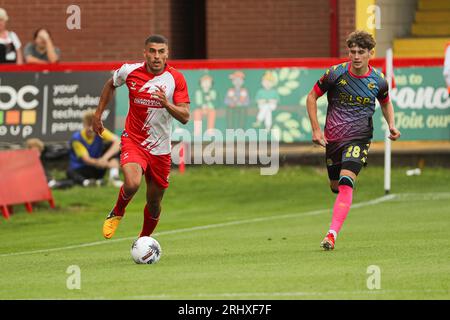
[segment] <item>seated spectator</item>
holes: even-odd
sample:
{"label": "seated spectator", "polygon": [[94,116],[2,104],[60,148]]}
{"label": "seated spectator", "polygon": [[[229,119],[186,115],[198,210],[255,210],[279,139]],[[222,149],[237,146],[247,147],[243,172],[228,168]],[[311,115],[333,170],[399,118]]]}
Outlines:
{"label": "seated spectator", "polygon": [[49,172],[47,165],[47,160],[55,156],[50,154],[50,153],[41,140],[37,138],[31,138],[26,140],[25,145],[26,148],[32,150],[36,150],[39,155],[41,163],[43,167],[46,178],[47,178],[48,186],[53,189],[61,189],[68,188],[74,185],[72,180],[57,180],[52,177]]}
{"label": "seated spectator", "polygon": [[2,8],[0,8],[0,63],[12,63],[23,64],[23,56],[21,50],[21,43],[18,37],[15,32],[6,30],[6,25],[9,18],[6,11]]}
{"label": "seated spectator", "polygon": [[[119,137],[110,131],[105,129],[101,137],[94,132],[92,127],[94,116],[94,112],[90,110],[83,115],[83,129],[73,134],[70,143],[69,166],[67,173],[68,177],[78,184],[85,186],[89,186],[94,184],[101,185],[107,169],[109,169],[109,180],[112,185],[119,187],[124,183],[119,178],[119,160],[114,156],[118,155],[120,148],[120,141]],[[110,143],[109,148],[105,143]]]}
{"label": "seated spectator", "polygon": [[34,41],[27,44],[24,49],[24,54],[26,63],[43,64],[51,63],[55,63],[59,61],[60,55],[60,49],[54,46],[50,33],[44,28],[40,28],[34,32]]}

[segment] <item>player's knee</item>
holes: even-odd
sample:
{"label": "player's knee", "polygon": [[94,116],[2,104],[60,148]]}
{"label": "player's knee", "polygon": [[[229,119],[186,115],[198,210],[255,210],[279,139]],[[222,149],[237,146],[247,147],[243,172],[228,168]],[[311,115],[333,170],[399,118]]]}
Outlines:
{"label": "player's knee", "polygon": [[354,181],[351,177],[347,176],[341,176],[339,180],[339,186],[344,186],[342,185],[348,186],[352,188],[354,188]]}
{"label": "player's knee", "polygon": [[129,195],[133,195],[138,191],[140,184],[140,178],[138,179],[129,179],[125,178],[124,185],[124,187],[123,185],[126,194]]}
{"label": "player's knee", "polygon": [[333,193],[338,194],[339,192],[339,190],[334,188],[331,186],[330,185],[330,189]]}

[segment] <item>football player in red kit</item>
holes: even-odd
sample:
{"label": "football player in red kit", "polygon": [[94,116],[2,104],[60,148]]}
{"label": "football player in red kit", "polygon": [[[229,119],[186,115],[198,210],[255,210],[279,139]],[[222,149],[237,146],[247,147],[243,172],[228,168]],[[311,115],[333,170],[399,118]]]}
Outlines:
{"label": "football player in red kit", "polygon": [[186,81],[182,74],[166,63],[169,54],[168,41],[163,35],[152,35],[145,41],[144,54],[145,62],[133,64],[125,64],[115,71],[112,78],[107,81],[103,89],[95,115],[93,127],[96,133],[101,135],[103,128],[101,116],[107,105],[113,96],[115,88],[125,84],[129,91],[129,109],[125,124],[125,128],[121,136],[121,151],[120,162],[124,177],[124,183],[120,190],[116,204],[106,218],[103,227],[103,236],[109,240],[114,234],[120,222],[124,215],[126,206],[138,190],[143,174],[147,185],[146,200],[144,211],[144,221],[140,236],[150,236],[158,223],[161,211],[161,203],[165,190],[168,186],[168,181],[171,165],[171,135],[173,118],[184,124],[188,122],[190,115],[190,103]]}

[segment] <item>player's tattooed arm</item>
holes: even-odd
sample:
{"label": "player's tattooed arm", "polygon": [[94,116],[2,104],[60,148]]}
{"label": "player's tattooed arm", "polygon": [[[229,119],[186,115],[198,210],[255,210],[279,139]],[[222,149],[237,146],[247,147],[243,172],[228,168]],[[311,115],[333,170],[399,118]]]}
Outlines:
{"label": "player's tattooed arm", "polygon": [[114,95],[115,87],[113,82],[113,78],[110,78],[105,84],[103,88],[99,102],[99,103],[95,112],[95,114],[93,122],[93,130],[99,135],[101,135],[104,129],[103,123],[102,122],[101,117],[108,104],[112,99]]}
{"label": "player's tattooed arm", "polygon": [[170,103],[167,99],[165,92],[160,86],[156,86],[158,90],[154,92],[153,93],[153,97],[161,102],[162,106],[176,119],[183,124],[185,124],[189,121],[190,115],[190,107],[189,103],[179,103],[175,105]]}

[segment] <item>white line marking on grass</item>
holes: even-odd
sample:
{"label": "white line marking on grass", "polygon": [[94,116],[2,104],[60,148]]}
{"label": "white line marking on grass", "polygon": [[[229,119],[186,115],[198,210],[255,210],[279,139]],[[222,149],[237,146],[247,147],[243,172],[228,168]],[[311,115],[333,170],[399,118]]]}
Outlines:
{"label": "white line marking on grass", "polygon": [[[433,293],[448,294],[450,291],[443,289],[427,289],[419,290],[415,289],[395,290],[387,290],[383,289],[381,290],[366,290],[344,291],[308,292],[307,291],[301,292],[257,292],[225,293],[188,293],[166,294],[145,295],[121,296],[120,300],[130,299],[134,300],[143,299],[143,300],[154,299],[168,300],[173,299],[207,299],[217,298],[224,299],[228,298],[233,299],[251,297],[262,297],[266,299],[281,297],[333,296],[337,299],[341,299],[341,295],[379,295],[401,293],[405,294],[426,293]],[[84,297],[80,300],[93,300],[112,299],[106,297]],[[42,299],[38,298],[38,300],[70,300],[72,299],[56,298],[46,298]]]}
{"label": "white line marking on grass", "polygon": [[[154,236],[161,236],[209,229],[225,227],[243,224],[266,221],[284,219],[296,217],[317,215],[323,213],[329,212],[332,209],[329,208],[323,209],[306,212],[300,212],[288,214],[271,216],[241,220],[200,226],[159,232],[154,234]],[[108,244],[123,241],[128,241],[136,238],[134,235],[133,237],[129,237],[107,240],[93,242],[62,247],[28,251],[17,252],[13,253],[0,254],[0,257],[4,257],[33,254],[44,253],[74,249]],[[374,205],[394,199],[396,195],[392,194],[364,202],[353,204],[352,209],[357,208]]]}
{"label": "white line marking on grass", "polygon": [[441,290],[425,289],[423,290],[382,290],[338,291],[316,292],[254,292],[244,293],[216,293],[182,294],[184,293],[178,294],[142,295],[123,297],[125,299],[177,299],[184,298],[182,299],[202,298],[206,299],[215,297],[218,298],[233,298],[256,297],[265,297],[263,298],[279,297],[314,296],[326,296],[335,295],[339,298],[338,296],[347,294],[352,295],[362,295],[366,294],[370,295],[375,294],[402,293],[448,293],[448,290]]}
{"label": "white line marking on grass", "polygon": [[434,193],[407,193],[397,194],[397,195],[395,200],[400,202],[403,201],[428,201],[445,200],[450,199],[450,192],[436,192]]}

